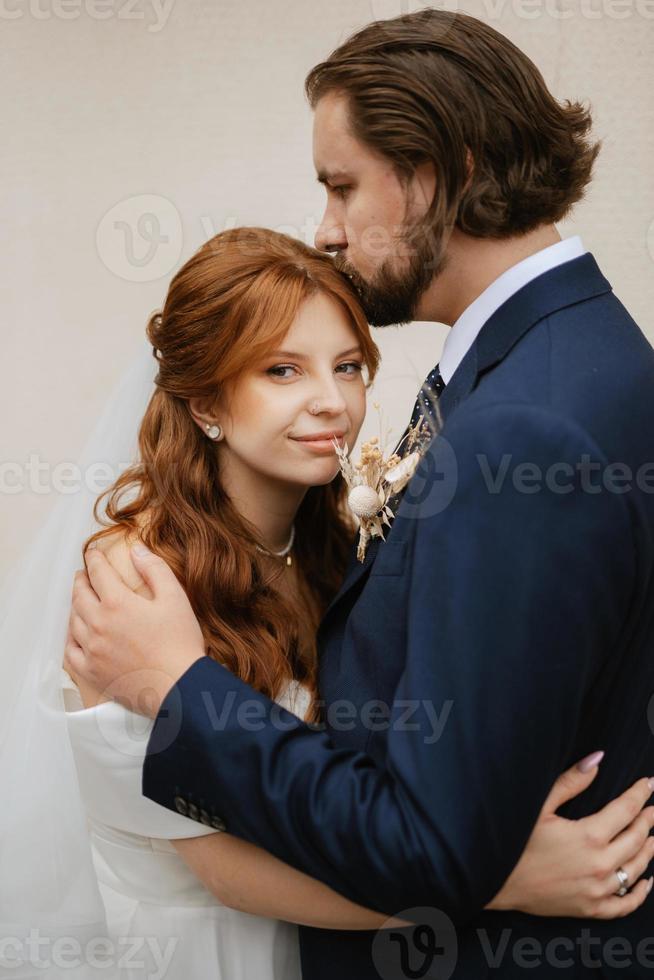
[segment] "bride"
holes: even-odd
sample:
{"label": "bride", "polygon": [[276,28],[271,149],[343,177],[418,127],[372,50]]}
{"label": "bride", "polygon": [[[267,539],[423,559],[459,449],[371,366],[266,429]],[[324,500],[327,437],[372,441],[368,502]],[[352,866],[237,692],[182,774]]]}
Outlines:
{"label": "bride", "polygon": [[[113,460],[123,470],[87,513],[92,492],[61,502],[2,601],[3,687],[0,696],[1,774],[15,794],[0,818],[0,929],[13,942],[0,944],[0,962],[9,977],[29,976],[35,927],[43,944],[38,957],[51,963],[48,977],[168,977],[172,980],[293,980],[301,975],[295,924],[338,929],[374,930],[394,924],[379,913],[356,905],[254,846],[224,832],[219,816],[202,806],[175,814],[142,796],[140,779],[152,722],[109,699],[60,668],[69,606],[64,597],[81,551],[99,547],[129,586],[146,597],[151,594],[129,558],[129,547],[139,540],[165,558],[186,590],[203,633],[206,651],[256,688],[308,721],[321,722],[316,686],[316,631],[323,611],[340,584],[354,537],[332,439],[353,447],[364,419],[366,387],[374,379],[379,357],[353,288],[328,257],[297,241],[262,229],[236,229],[213,237],[175,274],[162,311],[148,321],[149,352],[113,398],[83,457],[88,466]],[[523,908],[537,914],[588,914],[594,886],[590,852],[570,855],[564,820],[553,816],[558,806],[591,784],[600,756],[561,777],[554,787],[520,864],[491,907]],[[650,810],[635,817],[622,799],[610,805],[630,846],[629,879],[637,881],[652,857],[644,842],[652,822]],[[75,947],[77,961],[60,963],[53,954],[62,937]],[[636,888],[621,907],[622,915],[643,903],[645,888]],[[578,894],[569,896],[572,871],[577,872]],[[167,738],[176,737],[173,716]]]}

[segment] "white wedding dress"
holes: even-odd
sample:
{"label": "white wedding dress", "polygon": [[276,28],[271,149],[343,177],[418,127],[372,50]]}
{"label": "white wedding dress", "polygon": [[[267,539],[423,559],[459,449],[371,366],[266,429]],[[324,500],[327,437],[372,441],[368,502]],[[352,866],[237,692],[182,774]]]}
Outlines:
{"label": "white wedding dress", "polygon": [[[240,912],[222,905],[192,872],[170,843],[171,839],[195,837],[218,831],[174,812],[144,797],[141,790],[142,765],[153,721],[110,701],[85,709],[78,688],[62,668],[62,685],[67,724],[86,813],[94,861],[120,980],[297,980],[301,975],[296,925]],[[295,682],[278,703],[303,718],[309,701],[306,688]]]}
{"label": "white wedding dress", "polygon": [[[82,543],[99,528],[93,511],[103,482],[112,481],[138,459],[138,428],[154,388],[157,366],[150,343],[141,341],[134,360],[109,397],[76,463],[82,477],[74,493],[61,493],[42,528],[0,588],[0,781],[6,798],[0,810],[0,979],[12,980],[300,980],[297,927],[226,908],[198,881],[169,841],[218,832],[144,798],[141,791],[142,765],[153,722],[110,701],[85,710],[77,688],[61,668],[74,572],[82,566]],[[295,695],[286,706],[302,717],[306,710]],[[302,695],[303,689],[295,688],[289,694]]]}

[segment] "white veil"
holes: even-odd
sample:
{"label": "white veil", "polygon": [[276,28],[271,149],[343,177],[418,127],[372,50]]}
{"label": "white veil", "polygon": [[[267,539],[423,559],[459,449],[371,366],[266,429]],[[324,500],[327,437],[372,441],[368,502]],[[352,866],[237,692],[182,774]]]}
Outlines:
{"label": "white veil", "polygon": [[152,391],[158,366],[149,343],[144,342],[133,364],[112,393],[80,457],[78,486],[61,496],[18,568],[12,571],[0,595],[0,785],[4,793],[0,811],[0,975],[8,980],[37,977],[53,980],[106,980],[117,975],[107,960],[107,930],[105,913],[92,860],[91,849],[64,709],[61,674],[74,571],[83,566],[81,544],[98,527],[92,513],[96,498],[137,456],[137,432]]}

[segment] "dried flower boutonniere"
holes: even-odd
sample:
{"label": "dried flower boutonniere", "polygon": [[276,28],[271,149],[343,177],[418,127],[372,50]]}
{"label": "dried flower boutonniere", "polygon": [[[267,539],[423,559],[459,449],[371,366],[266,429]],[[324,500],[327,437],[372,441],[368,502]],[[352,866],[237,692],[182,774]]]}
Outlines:
{"label": "dried flower boutonniere", "polygon": [[374,407],[380,414],[380,437],[375,437],[362,444],[360,462],[353,464],[349,458],[349,449],[346,443],[342,448],[334,439],[335,448],[343,476],[349,489],[348,506],[360,522],[357,558],[363,563],[368,543],[372,538],[380,537],[385,541],[383,525],[390,527],[394,514],[389,504],[390,500],[404,489],[416,471],[417,466],[434,434],[421,416],[416,424],[408,429],[401,441],[389,457],[385,458],[391,430],[387,431],[385,439],[381,437],[382,419],[379,404],[374,402]]}

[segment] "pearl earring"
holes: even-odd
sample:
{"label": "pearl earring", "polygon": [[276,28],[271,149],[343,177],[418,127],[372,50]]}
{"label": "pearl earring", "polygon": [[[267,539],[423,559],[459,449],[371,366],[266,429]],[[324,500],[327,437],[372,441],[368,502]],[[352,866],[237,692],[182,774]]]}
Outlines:
{"label": "pearl earring", "polygon": [[206,423],[205,427],[207,431],[207,435],[213,440],[217,441],[221,439],[222,435],[222,430],[220,426],[216,424],[210,424]]}

